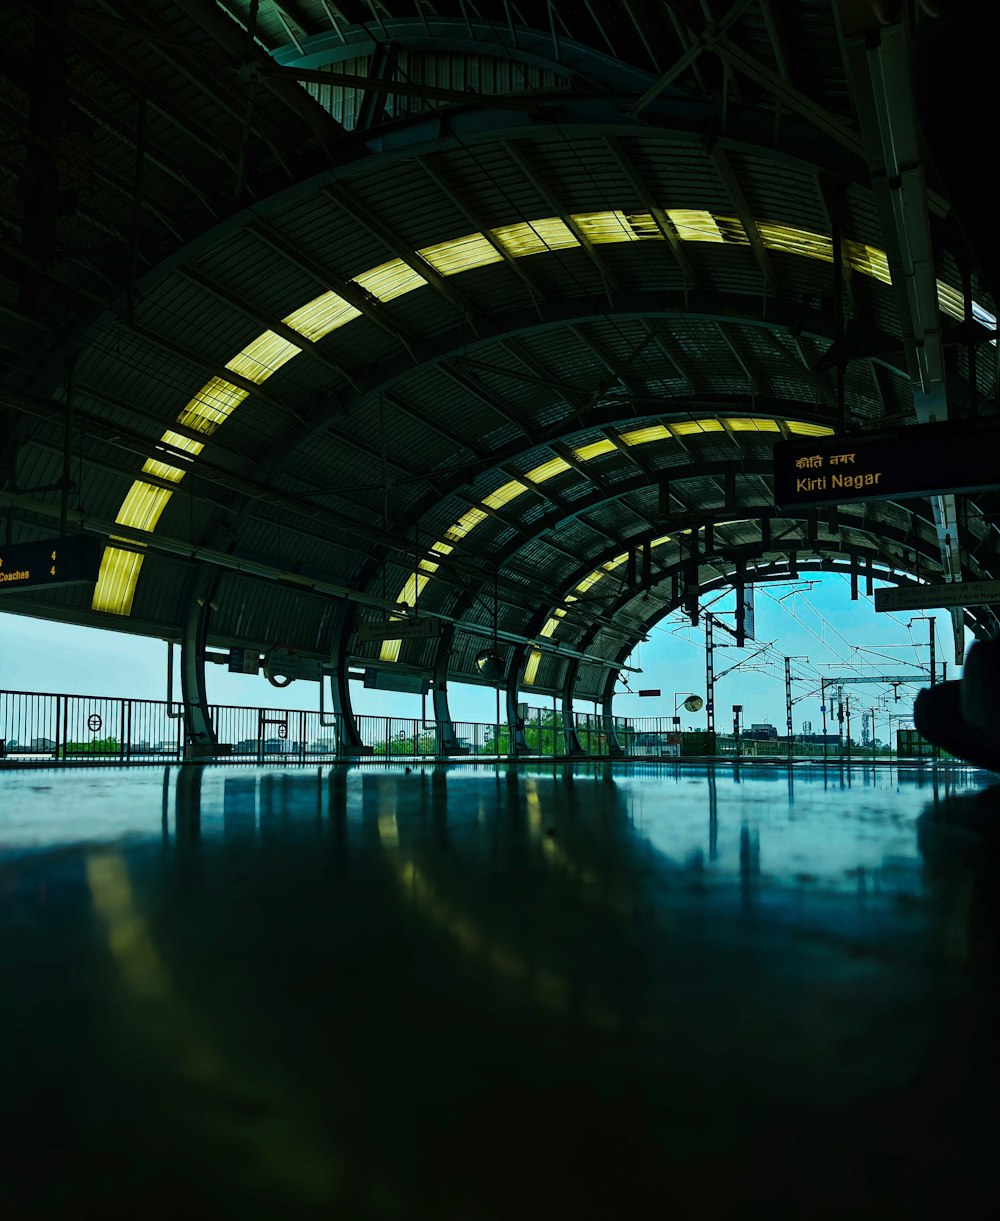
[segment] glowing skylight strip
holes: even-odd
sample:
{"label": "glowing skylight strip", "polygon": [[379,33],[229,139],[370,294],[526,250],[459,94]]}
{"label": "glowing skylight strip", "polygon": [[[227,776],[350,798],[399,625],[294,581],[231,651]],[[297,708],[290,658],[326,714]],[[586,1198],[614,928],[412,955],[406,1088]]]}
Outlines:
{"label": "glowing skylight strip", "polygon": [[529,654],[525,667],[524,676],[524,681],[526,685],[534,685],[536,680],[537,675],[542,656],[542,653],[538,650],[532,650]]}
{"label": "glowing skylight strip", "polygon": [[418,253],[442,275],[454,275],[469,270],[504,261],[503,257],[482,233],[473,233],[463,237],[420,249]]}
{"label": "glowing skylight strip", "polygon": [[211,435],[249,394],[247,390],[219,378],[212,378],[185,407],[177,417],[177,423],[192,430]]}
{"label": "glowing skylight strip", "polygon": [[288,326],[315,343],[330,333],[361,315],[361,311],[334,292],[330,291],[314,299],[285,317],[282,321]]}
{"label": "glowing skylight strip", "polygon": [[676,229],[679,238],[683,241],[695,241],[723,243],[725,239],[712,213],[704,210],[682,209],[666,209],[666,215]]}
{"label": "glowing skylight strip", "polygon": [[575,449],[574,454],[579,461],[586,462],[601,455],[613,452],[617,449],[615,445],[610,439],[602,439],[587,444]]}
{"label": "glowing skylight strip", "polygon": [[257,384],[261,384],[269,377],[291,359],[301,353],[302,349],[290,341],[270,331],[265,331],[233,357],[224,367]]}
{"label": "glowing skylight strip", "polygon": [[204,448],[204,443],[167,429],[161,437],[161,443],[176,449],[196,456],[201,453]]}
{"label": "glowing skylight strip", "polygon": [[[554,216],[492,228],[489,235],[513,258],[579,246],[579,242],[564,221]],[[651,213],[607,210],[574,214],[573,221],[592,243],[605,243],[663,239]],[[210,436],[247,396],[247,391],[221,378],[212,378],[176,417],[180,425]],[[303,349],[269,329],[256,337],[231,359],[225,367],[246,380],[259,385]],[[283,318],[283,323],[314,343],[359,316],[362,312],[331,290],[309,301]],[[498,263],[502,257],[483,233],[473,233],[420,249],[419,254],[443,276]],[[681,240],[744,245],[750,240],[738,218],[699,209],[666,209],[666,213]],[[766,248],[826,262],[832,261],[832,242],[829,236],[770,220],[754,221]],[[427,285],[427,279],[398,257],[361,273],[351,281],[384,303]],[[854,270],[891,284],[886,252],[847,238],[843,245],[845,259]],[[138,503],[146,506],[140,517],[154,526],[169,498],[169,492],[155,500],[133,484],[121,508],[131,518]],[[964,317],[964,305],[956,289],[938,280],[939,308],[951,317]],[[185,470],[151,457],[143,467],[143,473],[179,483]],[[487,516],[473,509],[447,531],[448,538],[459,540]],[[575,451],[578,460],[585,461],[616,448],[611,441],[595,441]],[[179,434],[165,432],[162,442],[196,455],[201,449]],[[557,460],[534,469],[527,477],[538,483],[562,471]],[[94,594],[93,606],[131,603],[131,597],[109,598],[100,580]],[[714,431],[713,421],[672,424],[673,432]],[[804,435],[825,435],[830,429],[790,422],[789,430]],[[993,330],[997,319],[975,301],[972,316]],[[638,437],[648,430],[633,430],[621,436],[626,444],[646,443]],[[522,485],[508,485],[511,500],[525,490]],[[738,430],[751,427],[728,419],[725,424]],[[136,579],[142,557],[128,569]],[[757,424],[758,431],[774,431],[774,424]],[[500,489],[482,502],[492,507],[491,499],[502,494]]]}
{"label": "glowing skylight strip", "polygon": [[725,417],[722,422],[732,431],[780,432],[780,428],[776,420],[768,418],[734,417]]}
{"label": "glowing skylight strip", "polygon": [[446,530],[446,537],[454,541],[458,541],[465,537],[473,528],[487,518],[488,514],[479,509],[471,508]]}
{"label": "glowing skylight strip", "polygon": [[137,480],[132,485],[116,517],[116,523],[122,525],[147,532],[152,532],[172,495],[170,490]]}
{"label": "glowing skylight strip", "polygon": [[[715,418],[674,422],[670,426],[676,433],[723,432],[723,423],[734,430],[770,432],[781,431],[778,422],[768,417],[725,417],[723,422]],[[653,425],[643,428],[620,433],[619,439],[630,447],[673,438],[665,425]],[[482,499],[482,504],[493,509],[501,508],[527,490],[526,485],[512,479]],[[446,538],[458,541],[489,516],[482,510],[471,508],[445,531]],[[526,478],[539,483],[569,468],[569,464],[556,457],[526,473]],[[606,439],[574,450],[577,460],[586,461],[617,448],[611,440]],[[602,570],[591,574],[576,588],[578,592],[586,592],[606,572],[611,572],[627,560],[626,552],[602,565]],[[790,431],[812,436],[829,435],[834,429],[824,425],[815,425],[797,421],[785,421]],[[413,604],[409,591],[414,578],[411,577],[396,600]],[[441,541],[432,544],[432,550],[453,549]],[[384,646],[382,660],[398,660],[398,642],[394,658],[389,658]],[[670,536],[666,535],[653,542],[654,546],[669,540]],[[432,572],[433,566],[424,561],[420,566]]]}
{"label": "glowing skylight strip", "polygon": [[854,270],[877,279],[886,284],[891,284],[891,280],[886,253],[882,250],[846,238],[843,243],[845,259]]}
{"label": "glowing skylight strip", "polygon": [[808,257],[827,262],[833,263],[833,242],[830,236],[773,222],[757,220],[756,224],[758,231],[766,247],[771,250]]}
{"label": "glowing skylight strip", "polygon": [[573,220],[592,244],[602,244],[662,239],[651,214],[645,213],[633,214],[631,218],[620,211],[605,211],[601,212],[574,214]]}
{"label": "glowing skylight strip", "polygon": [[143,558],[140,554],[109,545],[105,547],[101,562],[98,579],[92,604],[92,609],[112,614],[127,616],[131,614],[135,589]]}
{"label": "glowing skylight strip", "polygon": [[512,480],[481,499],[484,505],[495,510],[504,506],[528,490],[526,485],[516,480]]}
{"label": "glowing skylight strip", "polygon": [[714,418],[671,422],[670,427],[671,432],[677,435],[692,435],[701,433],[718,432],[725,431],[721,421]]}
{"label": "glowing skylight strip", "polygon": [[429,581],[429,577],[415,574],[411,574],[397,598],[398,603],[412,607],[416,605],[417,599]]}
{"label": "glowing skylight strip", "polygon": [[184,469],[175,467],[157,460],[149,459],[143,464],[142,473],[151,475],[174,482],[180,482],[186,473]]}
{"label": "glowing skylight strip", "polygon": [[632,447],[649,443],[659,440],[671,440],[671,434],[664,425],[653,425],[620,433],[619,438],[625,445]]}
{"label": "glowing skylight strip", "polygon": [[791,433],[809,436],[823,436],[832,435],[834,430],[830,427],[825,425],[814,424],[802,421],[787,420],[783,422]]}
{"label": "glowing skylight strip", "polygon": [[561,219],[552,217],[503,226],[490,230],[492,235],[511,257],[521,257],[579,246],[579,242]]}
{"label": "glowing skylight strip", "polygon": [[571,469],[569,463],[560,457],[556,457],[526,472],[524,477],[534,483],[541,483]]}
{"label": "glowing skylight strip", "polygon": [[380,301],[387,302],[425,285],[428,281],[402,260],[397,258],[353,277],[353,281]]}

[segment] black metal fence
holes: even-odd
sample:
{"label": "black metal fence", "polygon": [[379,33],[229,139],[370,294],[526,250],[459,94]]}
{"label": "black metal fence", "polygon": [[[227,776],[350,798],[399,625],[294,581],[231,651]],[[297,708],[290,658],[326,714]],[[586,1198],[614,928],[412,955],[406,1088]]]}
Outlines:
{"label": "black metal fence", "polygon": [[[373,760],[436,757],[507,758],[512,748],[508,725],[457,721],[452,725],[454,745],[448,747],[435,720],[362,715],[356,718],[363,751],[348,750],[340,715],[313,711],[213,705],[210,712],[219,743],[217,757],[243,761],[328,761],[360,754]],[[12,763],[36,761],[130,763],[180,761],[185,756],[181,706],[163,701],[68,694],[0,691],[0,758]],[[612,718],[610,725],[601,714],[576,712],[573,726],[585,754],[597,758],[621,753],[625,758],[658,760],[677,757],[812,758],[833,761],[853,759],[928,758],[936,754],[911,728],[900,729],[891,745],[850,743],[835,739],[821,743],[785,738],[759,739],[694,731],[680,732],[670,718]],[[522,728],[530,757],[565,757],[568,752],[562,712],[529,707]]]}

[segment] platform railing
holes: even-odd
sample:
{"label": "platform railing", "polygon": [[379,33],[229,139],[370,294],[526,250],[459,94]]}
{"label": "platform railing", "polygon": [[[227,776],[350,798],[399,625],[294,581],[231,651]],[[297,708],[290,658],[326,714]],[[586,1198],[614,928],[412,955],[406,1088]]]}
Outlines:
{"label": "platform railing", "polygon": [[[210,712],[219,744],[213,756],[246,762],[280,761],[319,762],[340,759],[509,758],[512,738],[507,724],[453,722],[447,741],[434,720],[366,715],[355,717],[361,743],[349,743],[340,716],[312,711],[212,704]],[[157,700],[0,690],[0,760],[22,761],[151,763],[184,759],[183,721],[180,705]],[[818,759],[830,762],[936,757],[936,751],[909,727],[898,730],[889,749],[834,742],[820,743],[784,738],[761,739],[696,731],[678,732],[671,718],[613,718],[614,742],[609,740],[608,724],[601,714],[576,712],[573,725],[585,754],[598,759],[621,751],[625,758],[650,761],[681,757]],[[521,725],[529,758],[560,758],[567,753],[561,712],[529,707]]]}

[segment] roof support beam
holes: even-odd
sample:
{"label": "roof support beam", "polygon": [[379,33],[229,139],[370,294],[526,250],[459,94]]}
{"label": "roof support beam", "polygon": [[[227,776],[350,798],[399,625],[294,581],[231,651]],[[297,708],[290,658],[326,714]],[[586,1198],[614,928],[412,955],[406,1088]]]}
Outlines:
{"label": "roof support beam", "polygon": [[767,293],[777,296],[780,290],[776,272],[740,183],[727,153],[721,144],[715,143],[710,150],[710,156],[724,184],[742,226],[747,235],[754,255],[763,275]]}

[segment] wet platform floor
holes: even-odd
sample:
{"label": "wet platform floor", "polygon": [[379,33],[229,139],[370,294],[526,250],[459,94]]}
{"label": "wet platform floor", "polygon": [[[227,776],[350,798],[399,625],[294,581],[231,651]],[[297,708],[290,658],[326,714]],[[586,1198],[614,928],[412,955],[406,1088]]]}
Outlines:
{"label": "wet platform floor", "polygon": [[999,978],[999,806],[985,773],[936,770],[641,766],[637,767],[426,767],[171,768],[0,772],[0,1210],[9,1217],[223,1216],[454,1219],[635,1217],[648,1211],[684,1217],[942,1216],[996,1192]]}

